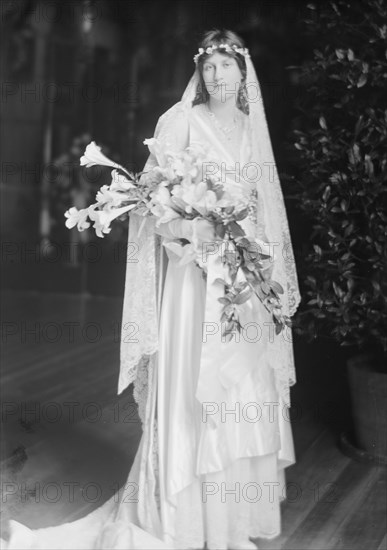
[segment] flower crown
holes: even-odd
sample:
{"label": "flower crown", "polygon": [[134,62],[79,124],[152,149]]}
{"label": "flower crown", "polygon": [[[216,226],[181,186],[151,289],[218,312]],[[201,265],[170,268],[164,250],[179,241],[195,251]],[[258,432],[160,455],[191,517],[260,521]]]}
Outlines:
{"label": "flower crown", "polygon": [[207,54],[211,55],[216,50],[221,48],[225,50],[226,52],[230,53],[235,52],[240,54],[246,57],[250,57],[248,48],[241,48],[235,45],[235,44],[231,46],[222,42],[221,44],[217,45],[213,45],[206,48],[207,49],[201,48],[198,49],[198,53],[193,57],[195,63],[197,63],[200,56],[204,54]]}

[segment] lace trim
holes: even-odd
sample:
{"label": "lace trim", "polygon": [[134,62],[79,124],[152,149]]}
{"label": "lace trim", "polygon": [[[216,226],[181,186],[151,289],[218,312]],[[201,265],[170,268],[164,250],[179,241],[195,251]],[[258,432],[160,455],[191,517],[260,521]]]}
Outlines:
{"label": "lace trim", "polygon": [[158,350],[158,319],[156,259],[159,244],[154,232],[154,220],[146,217],[142,232],[138,237],[138,230],[144,218],[138,215],[131,215],[129,225],[128,248],[128,260],[126,272],[125,290],[121,334],[120,357],[120,374],[118,388],[119,394],[135,380],[138,367],[144,355],[150,356]]}

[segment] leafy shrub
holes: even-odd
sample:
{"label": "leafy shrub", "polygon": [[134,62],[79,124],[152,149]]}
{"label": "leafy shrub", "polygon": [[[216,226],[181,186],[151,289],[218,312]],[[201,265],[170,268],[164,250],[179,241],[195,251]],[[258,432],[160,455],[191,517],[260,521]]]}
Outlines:
{"label": "leafy shrub", "polygon": [[331,2],[317,6],[308,4],[310,16],[304,21],[306,33],[315,45],[312,56],[299,67],[303,93],[298,97],[297,107],[300,113],[300,126],[293,131],[297,167],[297,176],[292,175],[296,201],[304,215],[310,220],[313,228],[302,263],[303,304],[300,310],[295,328],[296,332],[315,337],[325,335],[346,346],[356,346],[358,350],[371,351],[380,363],[387,365],[387,217],[386,212],[387,196],[387,6],[383,0],[364,0],[351,4],[344,1]]}

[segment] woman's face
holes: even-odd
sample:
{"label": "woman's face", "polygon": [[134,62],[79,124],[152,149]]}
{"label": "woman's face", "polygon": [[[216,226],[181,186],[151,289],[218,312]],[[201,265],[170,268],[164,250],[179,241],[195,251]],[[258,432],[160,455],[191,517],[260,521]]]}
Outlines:
{"label": "woman's face", "polygon": [[217,101],[225,102],[231,100],[236,101],[238,93],[243,77],[238,65],[236,59],[228,55],[216,52],[204,61],[202,68],[202,74],[205,85],[210,97]]}

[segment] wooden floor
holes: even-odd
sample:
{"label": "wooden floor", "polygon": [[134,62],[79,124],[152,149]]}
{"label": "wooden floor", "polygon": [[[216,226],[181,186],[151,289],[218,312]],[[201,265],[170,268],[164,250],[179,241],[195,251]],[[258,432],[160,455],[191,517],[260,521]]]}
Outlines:
{"label": "wooden floor", "polygon": [[[9,292],[1,295],[2,325],[2,489],[2,519],[13,518],[31,527],[40,527],[57,524],[83,516],[109,498],[125,482],[141,436],[141,428],[130,389],[120,396],[116,395],[119,364],[118,328],[121,316],[121,301],[117,299],[53,294]],[[292,423],[297,462],[287,470],[288,498],[282,509],[282,535],[272,541],[257,540],[260,549],[321,549],[380,550],[386,548],[386,468],[361,464],[342,454],[337,445],[338,436],[346,422],[347,401],[337,365],[338,357],[295,341],[295,352],[298,382],[292,393],[294,406]]]}

